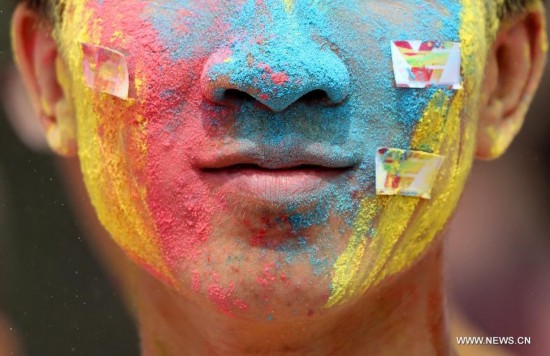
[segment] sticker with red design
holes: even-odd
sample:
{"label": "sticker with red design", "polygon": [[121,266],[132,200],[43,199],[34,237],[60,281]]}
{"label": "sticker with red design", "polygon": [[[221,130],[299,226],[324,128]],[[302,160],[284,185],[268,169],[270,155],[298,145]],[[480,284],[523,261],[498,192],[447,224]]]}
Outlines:
{"label": "sticker with red design", "polygon": [[460,43],[447,41],[418,41],[392,41],[391,45],[391,49],[396,86],[406,88],[422,88],[437,87],[454,89],[458,89],[462,88],[461,67],[461,58]]}

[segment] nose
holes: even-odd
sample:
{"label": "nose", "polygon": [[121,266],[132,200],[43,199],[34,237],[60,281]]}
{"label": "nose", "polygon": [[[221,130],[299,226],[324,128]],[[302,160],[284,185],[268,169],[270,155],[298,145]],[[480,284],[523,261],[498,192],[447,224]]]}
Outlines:
{"label": "nose", "polygon": [[349,95],[350,78],[346,65],[334,51],[311,40],[291,38],[286,39],[273,37],[266,40],[235,41],[229,46],[219,49],[210,55],[205,64],[201,77],[201,87],[204,97],[211,101],[222,105],[252,98],[260,102],[273,111],[279,112],[284,110],[297,101],[319,100],[326,104],[339,104]]}

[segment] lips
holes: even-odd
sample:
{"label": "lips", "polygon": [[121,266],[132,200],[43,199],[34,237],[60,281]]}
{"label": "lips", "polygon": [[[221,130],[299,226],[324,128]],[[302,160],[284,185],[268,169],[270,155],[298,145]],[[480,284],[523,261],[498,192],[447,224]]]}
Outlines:
{"label": "lips", "polygon": [[339,179],[343,179],[354,168],[354,163],[349,159],[335,158],[309,150],[295,151],[276,154],[272,151],[267,154],[265,150],[260,153],[250,152],[235,152],[220,154],[210,159],[203,159],[199,166],[204,180],[211,185],[213,189],[220,190],[229,193],[272,201],[295,201],[319,192],[325,189],[332,183]]}

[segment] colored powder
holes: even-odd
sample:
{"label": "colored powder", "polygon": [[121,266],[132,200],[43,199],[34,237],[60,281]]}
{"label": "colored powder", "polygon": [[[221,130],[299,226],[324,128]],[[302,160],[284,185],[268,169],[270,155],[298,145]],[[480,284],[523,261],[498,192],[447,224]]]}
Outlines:
{"label": "colored powder", "polygon": [[[69,68],[71,78],[75,78],[66,93],[71,93],[74,98],[76,117],[79,118],[77,136],[79,144],[79,155],[83,174],[87,189],[100,220],[114,238],[135,261],[147,261],[150,268],[154,273],[171,283],[172,278],[161,256],[158,242],[151,238],[155,235],[151,229],[153,225],[147,208],[144,203],[147,193],[143,184],[131,184],[135,180],[121,167],[125,167],[125,159],[128,155],[143,156],[146,147],[140,146],[128,147],[128,151],[123,151],[119,143],[122,139],[121,134],[126,131],[127,137],[141,138],[146,134],[139,113],[133,112],[135,101],[124,102],[101,94],[93,94],[83,85],[82,58],[79,43],[101,43],[103,23],[94,19],[101,17],[101,7],[95,7],[93,2],[89,3],[91,7],[85,7],[83,1],[62,2],[57,6],[65,6],[65,13],[72,16],[66,16],[54,34],[63,51],[63,55]],[[107,129],[101,122],[106,117],[117,124]],[[143,142],[142,138],[132,142]],[[101,100],[101,108],[96,107]],[[136,123],[128,126],[129,122]]]}
{"label": "colored powder", "polygon": [[[470,0],[462,1],[460,36],[465,80],[465,88],[454,93],[447,91],[438,91],[434,93],[419,122],[415,126],[415,130],[410,142],[411,148],[437,153],[446,157],[433,193],[433,201],[419,201],[413,198],[395,197],[377,197],[378,203],[370,205],[382,207],[375,236],[365,252],[365,244],[358,244],[357,238],[350,240],[346,251],[334,266],[331,288],[332,292],[326,305],[327,308],[340,303],[347,298],[362,293],[385,278],[407,267],[427,249],[437,233],[441,231],[455,207],[470,169],[475,145],[476,120],[471,120],[466,127],[460,122],[463,115],[476,116],[467,110],[472,107],[479,91],[479,80],[474,79],[482,77],[483,65],[475,55],[486,51],[485,42],[477,40],[480,28],[479,15],[484,13],[484,6]],[[364,217],[356,223],[356,231],[361,232],[372,223],[372,214]]]}
{"label": "colored powder", "polygon": [[[265,1],[237,1],[220,13],[217,2],[180,0],[130,4],[119,0],[96,1],[64,1],[66,15],[56,34],[74,81],[63,86],[74,95],[78,120],[79,154],[87,187],[102,224],[131,257],[171,283],[176,281],[171,271],[199,259],[213,232],[212,217],[230,210],[222,193],[212,194],[190,168],[189,157],[193,158],[197,148],[221,149],[211,142],[254,144],[265,163],[277,164],[308,150],[322,154],[332,163],[348,162],[359,167],[347,184],[335,184],[281,209],[296,239],[274,248],[281,256],[277,269],[301,259],[309,260],[314,276],[322,276],[332,268],[327,307],[334,306],[370,288],[385,277],[408,266],[423,253],[451,215],[470,167],[476,123],[461,124],[461,116],[476,116],[462,108],[474,108],[473,100],[479,91],[478,79],[482,77],[483,63],[475,56],[486,51],[486,42],[479,41],[480,19],[487,17],[484,6],[471,0],[429,2],[417,0],[398,2],[334,2],[341,12],[329,11],[323,2]],[[462,47],[464,89],[458,92],[437,89],[407,90],[392,87],[390,40],[460,40]],[[374,153],[379,146],[421,150],[448,156],[430,202],[402,197],[378,197],[374,195]],[[109,46],[127,55],[131,86],[128,103],[88,90],[83,84],[79,41]],[[203,80],[245,92],[258,101],[245,100],[235,109],[204,103],[196,84]],[[340,232],[353,230],[348,243],[337,258],[324,257],[323,252],[339,246],[337,237],[324,232],[311,244],[305,236],[309,228],[328,228],[330,217],[336,215],[345,223]],[[225,289],[217,281],[204,288],[209,299],[229,314],[233,308],[246,311],[249,305],[233,296],[235,281]],[[258,283],[269,290],[278,275],[290,280],[292,276],[271,269],[255,276]],[[197,292],[202,291],[199,271],[193,271],[189,285]],[[404,15],[398,22],[387,13],[398,11]],[[223,90],[211,91],[214,99],[225,95]],[[358,20],[366,25],[357,28]]]}
{"label": "colored powder", "polygon": [[217,305],[224,312],[229,315],[232,315],[231,310],[233,306],[232,304],[231,297],[234,289],[234,285],[232,283],[226,290],[221,286],[217,284],[213,284],[208,287],[208,295],[211,301]]}
{"label": "colored powder", "polygon": [[201,284],[199,272],[196,269],[192,274],[192,287],[195,292],[199,292],[201,288]]}

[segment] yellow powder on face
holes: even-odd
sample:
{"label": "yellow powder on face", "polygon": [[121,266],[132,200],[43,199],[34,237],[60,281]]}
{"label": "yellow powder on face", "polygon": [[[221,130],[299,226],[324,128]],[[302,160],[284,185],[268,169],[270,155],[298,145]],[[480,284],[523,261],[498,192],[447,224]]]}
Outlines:
{"label": "yellow powder on face", "polygon": [[399,196],[389,196],[387,197],[379,197],[379,202],[383,207],[377,229],[377,233],[368,252],[369,258],[366,260],[369,262],[368,267],[364,269],[361,280],[355,282],[360,286],[357,291],[362,293],[372,284],[377,280],[379,275],[383,273],[388,259],[409,223],[410,219],[419,201],[415,198],[406,198]]}
{"label": "yellow powder on face", "polygon": [[120,42],[124,43],[126,41],[126,37],[123,35],[122,31],[118,30],[120,31],[115,31],[112,35],[110,42],[111,43]]}
{"label": "yellow powder on face", "polygon": [[[463,91],[458,91],[453,99],[442,136],[442,140],[438,143],[433,145],[432,149],[446,158],[441,168],[432,193],[433,200],[419,202],[406,230],[400,238],[398,245],[394,250],[384,269],[372,283],[378,282],[387,276],[400,271],[419,257],[428,247],[438,232],[442,230],[453,211],[455,207],[470,169],[474,146],[473,141],[462,146],[461,138],[463,134],[461,126],[461,109],[463,105]],[[475,130],[475,125],[470,125],[470,130]],[[424,127],[425,123],[420,121],[419,125]],[[460,160],[461,155],[466,159]],[[425,144],[421,140],[419,144]],[[429,117],[429,107],[427,111]]]}
{"label": "yellow powder on face", "polygon": [[451,98],[442,91],[438,91],[434,95],[432,99],[425,110],[421,119],[415,130],[414,134],[411,140],[411,149],[416,150],[433,153],[440,145],[443,138],[444,127],[446,122],[446,117],[448,113]]}
{"label": "yellow powder on face", "polygon": [[[47,115],[54,115],[55,111],[56,123],[46,128],[46,136],[49,144],[58,154],[70,156],[75,154],[77,149],[76,144],[76,139],[75,135],[76,131],[74,116],[74,110],[72,101],[68,99],[57,101],[53,110],[45,100],[42,102],[43,112]],[[69,92],[70,84],[70,79],[63,61],[60,57],[56,57],[55,64],[57,81],[64,92]]]}
{"label": "yellow powder on face", "polygon": [[544,53],[547,53],[549,48],[548,36],[546,32],[544,31],[543,30],[542,35],[543,36],[540,46],[541,44],[541,48]]}
{"label": "yellow powder on face", "polygon": [[[92,202],[100,220],[114,239],[126,252],[133,259],[148,266],[152,272],[170,282],[173,278],[163,260],[153,222],[146,203],[147,192],[145,186],[137,182],[130,167],[144,165],[147,151],[146,140],[146,126],[144,118],[135,108],[135,100],[124,101],[114,97],[94,91],[86,86],[82,66],[83,59],[80,44],[85,43],[101,44],[102,24],[100,19],[91,8],[86,8],[86,0],[66,0],[59,5],[65,7],[63,19],[55,33],[64,58],[69,68],[71,81],[65,89],[65,94],[73,97],[77,121],[78,152],[85,183]],[[136,125],[131,125],[123,118],[123,114],[133,110],[136,114]],[[140,91],[144,84],[138,69],[136,77],[136,91]],[[116,33],[112,40],[116,40]]]}
{"label": "yellow powder on face", "polygon": [[[410,221],[415,212],[418,205],[422,204],[417,198],[397,196],[379,196],[374,198],[369,198],[362,202],[362,209],[355,224],[354,234],[344,253],[340,257],[334,267],[331,287],[332,293],[326,305],[328,307],[335,305],[356,294],[364,292],[367,288],[387,275],[389,264],[405,264],[416,259],[410,251],[402,252],[397,246],[404,241],[404,233],[409,230]],[[427,107],[411,141],[412,149],[433,152],[439,152],[438,148],[443,136],[443,129],[450,99],[441,91],[437,91]],[[364,232],[372,226],[375,215],[380,214],[375,236],[366,237],[371,239],[366,255],[365,250],[366,243]],[[356,247],[357,234],[363,237],[362,244]],[[393,259],[389,258],[395,250],[397,254]],[[425,248],[421,242],[419,248]],[[367,210],[368,216],[362,212]]]}
{"label": "yellow powder on face", "polygon": [[285,10],[287,13],[291,13],[293,11],[294,5],[294,0],[283,0],[284,2]]}
{"label": "yellow powder on face", "polygon": [[[443,92],[437,92],[428,105],[412,137],[412,150],[418,150],[422,148],[429,152],[433,152],[444,156],[445,160],[436,180],[431,200],[421,200],[417,198],[395,196],[388,206],[392,209],[385,210],[378,229],[380,235],[377,240],[384,246],[380,253],[375,256],[376,261],[363,284],[364,289],[376,283],[388,275],[397,272],[415,260],[431,241],[436,232],[440,231],[439,223],[429,211],[425,211],[427,207],[445,205],[449,202],[436,188],[441,187],[447,191],[452,191],[447,180],[453,176],[445,174],[445,167],[454,165],[445,151],[440,150],[441,141],[450,139],[459,140],[460,132],[453,129],[450,136],[448,135],[451,122],[459,122],[460,116],[458,111],[447,114],[449,99]],[[462,100],[455,101],[457,107],[461,107]],[[433,131],[436,127],[439,131]],[[453,147],[458,150],[458,146]],[[442,222],[446,222],[446,217]]]}
{"label": "yellow powder on face", "polygon": [[374,217],[378,214],[380,208],[375,202],[376,198],[366,198],[361,204],[353,233],[347,246],[343,253],[338,258],[334,266],[333,275],[331,286],[332,292],[326,306],[329,307],[335,304],[339,301],[354,293],[353,286],[353,282],[358,278],[357,273],[361,268],[367,242],[370,237],[368,229],[372,226]]}
{"label": "yellow powder on face", "polygon": [[[464,88],[457,91],[451,96],[442,91],[436,92],[424,112],[411,138],[411,149],[435,153],[446,157],[433,189],[431,200],[422,200],[417,198],[398,196],[368,198],[362,202],[361,210],[354,227],[354,232],[344,252],[334,265],[330,296],[325,306],[330,307],[343,302],[347,299],[362,293],[387,277],[408,267],[425,252],[436,236],[444,227],[455,208],[470,170],[474,155],[478,108],[477,103],[484,66],[484,58],[479,58],[479,54],[487,53],[487,43],[478,34],[486,31],[485,23],[486,9],[483,3],[477,0],[462,0],[463,8],[460,33],[464,83]],[[369,228],[377,232],[372,236],[364,237]],[[492,15],[496,20],[495,11]]]}

